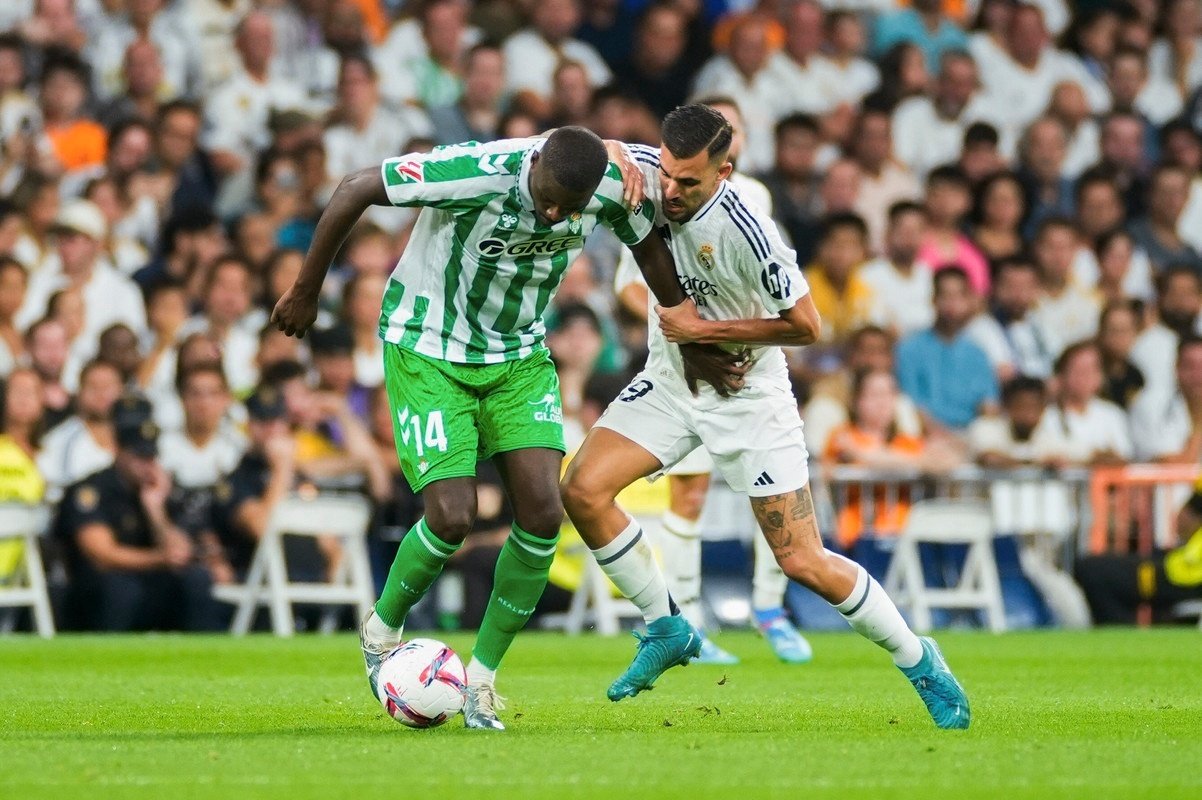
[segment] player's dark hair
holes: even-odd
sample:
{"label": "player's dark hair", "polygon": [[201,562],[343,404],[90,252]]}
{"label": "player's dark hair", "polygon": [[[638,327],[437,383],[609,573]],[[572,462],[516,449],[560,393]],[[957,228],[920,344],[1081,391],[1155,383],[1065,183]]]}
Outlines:
{"label": "player's dark hair", "polygon": [[958,265],[953,264],[941,268],[936,271],[932,279],[934,294],[938,293],[942,284],[950,280],[954,280],[962,282],[965,286],[971,288],[971,282],[967,272],[964,268]]}
{"label": "player's dark hair", "polygon": [[1003,404],[1007,404],[1020,394],[1029,393],[1039,394],[1041,398],[1046,396],[1047,388],[1043,381],[1036,378],[1025,376],[1018,376],[1005,383],[1001,390],[1001,397]]}
{"label": "player's dark hair", "polygon": [[666,116],[661,127],[661,137],[663,145],[674,157],[682,159],[691,158],[704,151],[711,161],[724,158],[729,150],[733,136],[733,127],[716,109],[697,103],[677,107]]}
{"label": "player's dark hair", "polygon": [[826,216],[822,221],[819,241],[824,242],[838,230],[847,229],[854,230],[863,242],[867,242],[869,237],[868,228],[863,218],[854,212],[836,212]]}
{"label": "player's dark hair", "polygon": [[557,129],[549,136],[540,152],[539,159],[545,169],[549,169],[552,177],[558,185],[569,191],[582,193],[595,191],[608,168],[609,160],[602,140],[593,132],[578,126],[568,126]]}
{"label": "player's dark hair", "polygon": [[888,221],[889,225],[895,225],[902,216],[913,213],[922,216],[925,220],[928,216],[925,206],[912,200],[900,200],[889,206],[888,213]]}

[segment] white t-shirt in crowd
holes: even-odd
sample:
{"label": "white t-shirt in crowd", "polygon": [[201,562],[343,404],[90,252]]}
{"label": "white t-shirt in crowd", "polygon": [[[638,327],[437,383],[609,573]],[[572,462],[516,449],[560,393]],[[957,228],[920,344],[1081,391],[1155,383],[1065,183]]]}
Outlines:
{"label": "white t-shirt in crowd", "polygon": [[554,46],[534,29],[525,29],[510,36],[503,45],[508,89],[512,92],[530,91],[545,98],[552,93],[555,68],[563,60],[579,62],[584,68],[593,87],[605,86],[610,80],[612,74],[605,62],[591,45],[575,39],[567,39]]}
{"label": "white t-shirt in crowd", "polygon": [[1147,386],[1136,397],[1131,408],[1131,432],[1137,459],[1147,461],[1173,455],[1184,450],[1192,430],[1192,423],[1184,399],[1174,386]]}
{"label": "white t-shirt in crowd", "polygon": [[[135,283],[112,267],[106,260],[98,260],[94,267],[91,278],[83,287],[82,293],[85,306],[85,326],[81,335],[93,341],[97,340],[104,329],[115,323],[126,323],[139,337],[146,331],[146,316],[143,295]],[[69,286],[69,281],[61,270],[61,263],[55,253],[42,269],[32,274],[22,306],[15,318],[16,327],[23,330],[46,314],[49,300],[56,292]]]}
{"label": "white t-shirt in crowd", "polygon": [[42,448],[36,460],[38,468],[47,484],[47,501],[56,502],[60,499],[65,488],[87,476],[106,468],[112,464],[114,456],[97,442],[80,417],[72,416],[50,431],[42,440]]}
{"label": "white t-shirt in crowd", "polygon": [[932,272],[927,264],[920,262],[914,263],[908,274],[900,272],[889,259],[881,257],[868,262],[862,266],[859,272],[859,279],[867,284],[873,289],[874,305],[871,317],[875,324],[895,331],[899,337],[918,330],[930,327],[935,316],[932,300],[933,290]]}
{"label": "white t-shirt in crowd", "polygon": [[1081,412],[1053,404],[1046,409],[1040,423],[1040,428],[1047,428],[1047,436],[1060,439],[1060,455],[1072,462],[1082,464],[1088,463],[1097,453],[1108,451],[1116,454],[1125,459],[1130,459],[1134,451],[1129,428],[1129,420],[1123,410],[1111,402],[1098,398],[1092,398]]}
{"label": "white t-shirt in crowd", "polygon": [[199,446],[180,430],[164,432],[159,438],[160,463],[172,476],[175,483],[183,488],[200,488],[215,485],[221,477],[233,472],[247,447],[246,438],[223,425],[214,436],[202,446]]}

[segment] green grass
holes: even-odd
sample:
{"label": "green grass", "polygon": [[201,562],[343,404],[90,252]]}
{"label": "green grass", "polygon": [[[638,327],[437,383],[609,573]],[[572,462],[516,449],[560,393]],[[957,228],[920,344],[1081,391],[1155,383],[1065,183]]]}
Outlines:
{"label": "green grass", "polygon": [[[913,797],[1081,798],[1202,797],[1202,636],[1195,629],[1081,633],[943,634],[939,641],[973,700],[973,728],[967,732],[936,731],[916,696],[885,655],[853,635],[815,635],[816,661],[790,668],[771,660],[764,645],[750,634],[725,634],[719,641],[745,658],[736,668],[695,666],[669,673],[656,691],[613,705],[603,691],[633,653],[632,640],[523,634],[508,658],[499,688],[510,698],[505,735],[464,731],[457,720],[433,731],[411,731],[390,720],[368,694],[355,641],[349,635],[329,638],[62,637],[49,643],[25,638],[0,639],[0,798],[329,798],[521,797],[864,798]],[[454,635],[449,643],[466,653],[471,641]]]}

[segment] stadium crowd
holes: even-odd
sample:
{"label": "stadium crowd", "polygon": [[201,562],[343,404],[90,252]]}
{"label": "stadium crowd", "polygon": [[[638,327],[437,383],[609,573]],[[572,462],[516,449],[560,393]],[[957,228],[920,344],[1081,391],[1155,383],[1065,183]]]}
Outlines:
{"label": "stadium crowd", "polygon": [[[409,209],[377,208],[351,234],[327,282],[318,330],[298,341],[268,325],[270,309],[297,274],[323,205],[342,176],[395,155],[462,141],[531,136],[557,125],[584,124],[607,138],[657,145],[658,119],[677,105],[702,96],[731,116],[739,130],[738,173],[762,181],[762,197],[798,254],[825,325],[821,343],[788,354],[812,456],[826,463],[949,470],[959,465],[1108,465],[1132,460],[1197,464],[1202,458],[1202,10],[1200,0],[653,0],[7,0],[0,10],[0,497],[52,503],[63,623],[71,628],[213,627],[221,623],[208,586],[240,579],[276,502],[301,485],[362,491],[376,501],[375,567],[382,572],[421,508],[397,470],[378,339],[380,301],[416,214]],[[645,309],[614,297],[619,242],[599,230],[566,275],[548,324],[570,444],[576,443],[646,357]],[[482,482],[480,534],[457,557],[465,573],[485,582],[508,522],[495,475]],[[319,575],[338,562],[337,546],[321,542],[289,556],[296,574]],[[861,534],[855,519],[842,516],[832,538],[847,547]],[[0,581],[20,554],[0,543]]]}

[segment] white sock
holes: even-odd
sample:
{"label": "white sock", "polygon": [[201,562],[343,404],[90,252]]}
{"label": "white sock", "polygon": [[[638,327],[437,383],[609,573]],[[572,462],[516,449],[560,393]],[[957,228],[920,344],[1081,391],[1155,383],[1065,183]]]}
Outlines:
{"label": "white sock", "polygon": [[480,684],[494,685],[495,681],[496,671],[487,667],[473,657],[470,661],[466,669],[466,675],[469,685],[482,685]]}
{"label": "white sock", "polygon": [[[849,596],[842,602],[834,606],[856,632],[887,650],[898,667],[907,668],[917,665],[923,656],[921,643],[916,635],[911,631],[894,604],[877,581],[856,563],[844,558],[857,569],[857,577],[855,586]],[[828,551],[829,555],[839,558],[843,557]]]}
{"label": "white sock", "polygon": [[787,587],[788,579],[779,566],[766,538],[758,532],[754,537],[754,565],[752,589],[752,606],[754,610],[761,611],[783,607],[785,592]]}
{"label": "white sock", "polygon": [[704,628],[704,615],[701,603],[701,548],[698,522],[681,516],[670,511],[665,511],[662,518],[663,533],[659,541],[660,560],[667,589],[686,619],[699,629]]}
{"label": "white sock", "polygon": [[388,627],[374,611],[369,616],[364,627],[366,636],[371,642],[389,646],[395,646],[401,642],[403,629]]}
{"label": "white sock", "polygon": [[656,563],[651,546],[637,522],[631,519],[628,526],[611,542],[592,552],[602,570],[624,595],[640,609],[647,623],[671,614],[671,601],[663,575]]}

